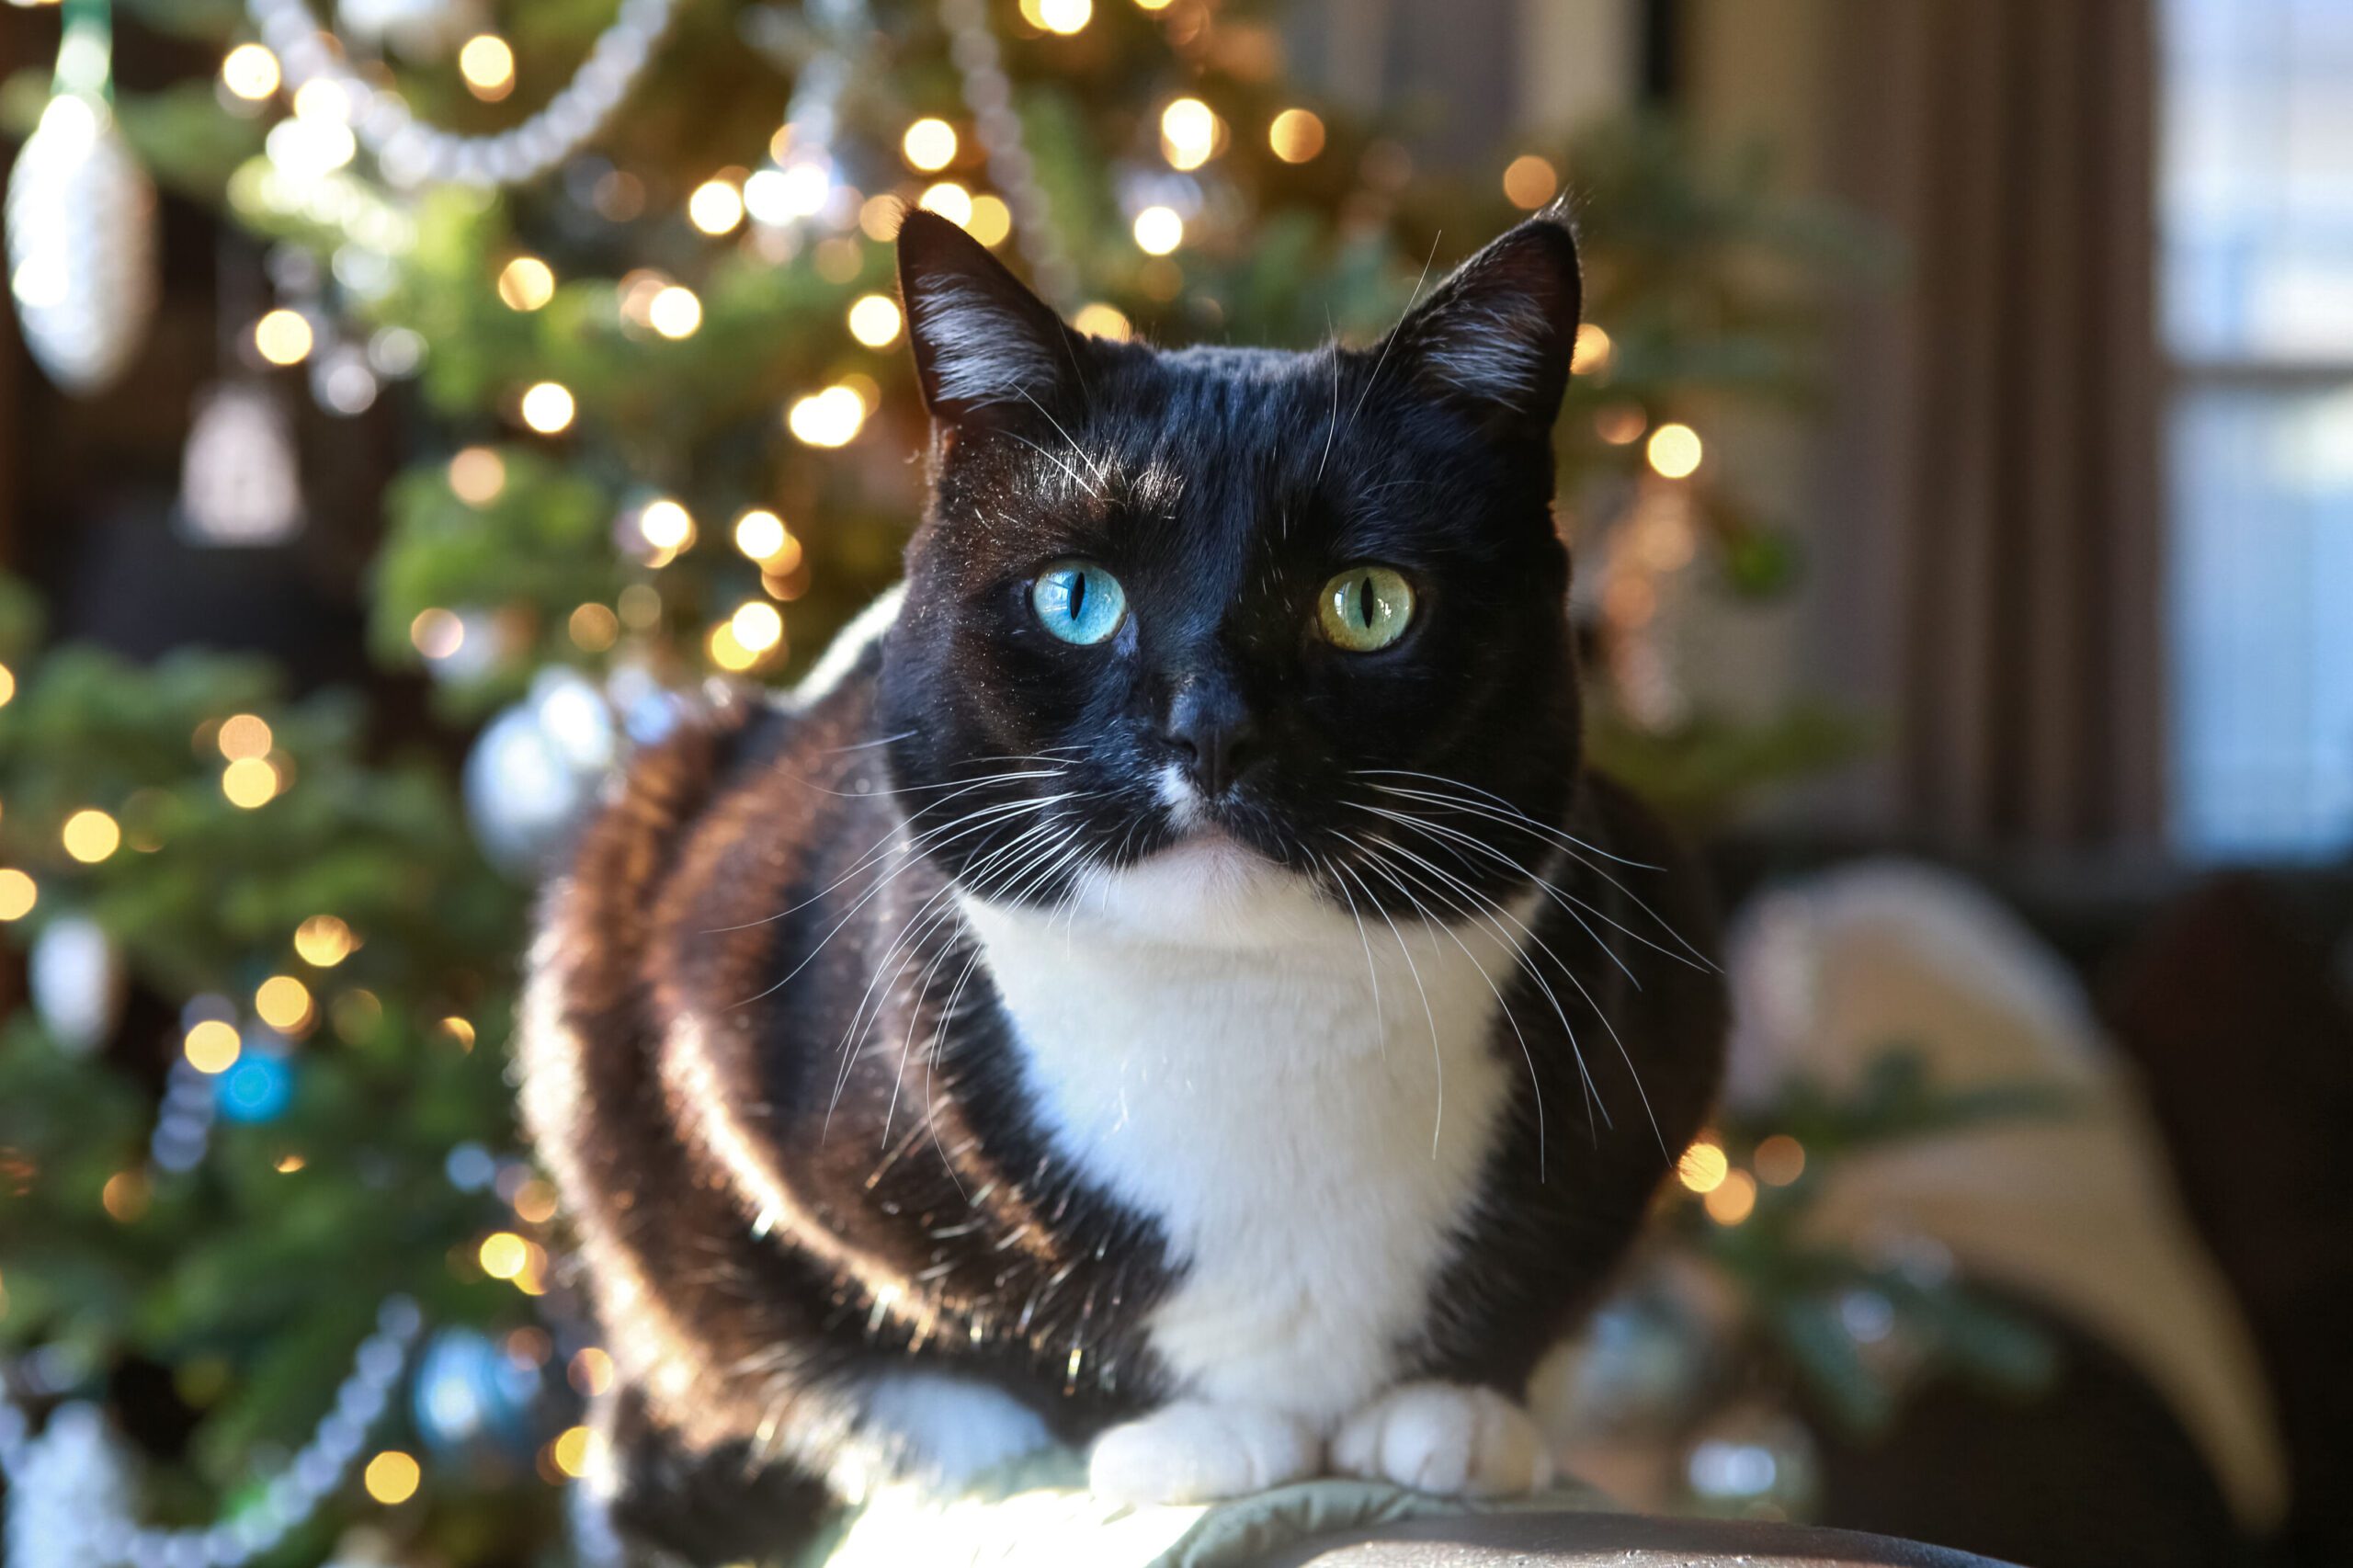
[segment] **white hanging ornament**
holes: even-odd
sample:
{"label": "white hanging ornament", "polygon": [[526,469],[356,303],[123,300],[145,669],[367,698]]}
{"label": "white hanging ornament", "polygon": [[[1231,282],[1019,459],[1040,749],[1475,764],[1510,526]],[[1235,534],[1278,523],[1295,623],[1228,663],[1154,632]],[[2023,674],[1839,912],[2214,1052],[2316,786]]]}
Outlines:
{"label": "white hanging ornament", "polygon": [[388,46],[414,61],[443,58],[468,36],[484,30],[483,9],[477,0],[340,0],[334,9],[336,20],[352,38],[373,46]]}
{"label": "white hanging ornament", "polygon": [[563,845],[599,790],[619,755],[620,743],[606,695],[578,672],[551,668],[540,673],[527,698],[495,717],[478,738],[463,767],[462,792],[470,824],[486,857],[501,869],[520,878],[534,877]]}
{"label": "white hanging ornament", "polygon": [[32,1007],[46,1031],[61,1047],[75,1055],[87,1054],[111,1037],[120,1020],[125,997],[125,973],[120,951],[101,927],[88,918],[71,916],[51,922],[32,944],[28,960],[28,983]]}
{"label": "white hanging ornament", "polygon": [[196,543],[219,547],[260,547],[282,544],[299,532],[304,521],[298,452],[287,414],[265,386],[252,381],[218,384],[201,397],[184,452],[177,518],[184,532]]}
{"label": "white hanging ornament", "polygon": [[6,1502],[5,1560],[16,1568],[88,1568],[94,1563],[118,1562],[131,1533],[130,1467],[121,1443],[108,1429],[102,1414],[93,1404],[66,1403],[52,1414],[42,1435],[29,1443],[10,1473]]}
{"label": "white hanging ornament", "polygon": [[104,390],[122,374],[144,337],[156,299],[156,197],[153,183],[125,144],[103,97],[95,93],[62,92],[52,97],[8,176],[6,220],[10,282],[28,347],[49,377],[67,392],[85,397]]}

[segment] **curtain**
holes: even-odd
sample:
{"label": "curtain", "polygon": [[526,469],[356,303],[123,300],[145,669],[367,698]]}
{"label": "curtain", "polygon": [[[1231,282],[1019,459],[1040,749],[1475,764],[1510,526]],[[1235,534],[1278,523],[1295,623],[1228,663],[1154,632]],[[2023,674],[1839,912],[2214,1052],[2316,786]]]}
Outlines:
{"label": "curtain", "polygon": [[2164,831],[2159,369],[2154,316],[2154,19],[2149,0],[1824,0],[1824,176],[1833,192],[1893,231],[1907,258],[1895,285],[1853,301],[1836,351],[1809,662],[1820,676],[1884,723],[1885,752],[1866,784],[1875,827],[1931,846],[1958,850],[2153,845]]}

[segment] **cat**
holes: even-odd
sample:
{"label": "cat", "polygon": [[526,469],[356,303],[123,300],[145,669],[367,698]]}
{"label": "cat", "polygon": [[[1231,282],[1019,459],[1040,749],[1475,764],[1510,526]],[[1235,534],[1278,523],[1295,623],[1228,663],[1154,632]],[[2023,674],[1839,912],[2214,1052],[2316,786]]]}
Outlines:
{"label": "cat", "polygon": [[789,698],[731,697],[635,761],[548,891],[526,994],[520,1062],[526,1126],[561,1190],[615,1367],[596,1489],[629,1540],[697,1562],[757,1558],[879,1476],[962,1477],[1049,1444],[1087,1445],[1094,1490],[1133,1504],[1214,1500],[1334,1471],[1459,1495],[1527,1493],[1549,1479],[1546,1449],[1519,1400],[1534,1363],[1589,1304],[1712,1098],[1726,1027],[1707,899],[1669,835],[1620,790],[1586,770],[1550,435],[1566,385],[1582,288],[1571,223],[1555,209],[1509,230],[1445,279],[1370,349],[1156,348],[1076,334],[954,223],[912,211],[896,242],[906,324],[932,427],[927,504],[900,586],[856,621]]}

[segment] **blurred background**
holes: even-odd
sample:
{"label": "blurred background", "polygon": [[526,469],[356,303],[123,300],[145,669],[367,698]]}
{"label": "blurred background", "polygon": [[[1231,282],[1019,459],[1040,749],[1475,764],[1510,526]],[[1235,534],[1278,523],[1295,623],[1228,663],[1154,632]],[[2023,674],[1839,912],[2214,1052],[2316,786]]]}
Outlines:
{"label": "blurred background", "polygon": [[887,245],[903,203],[963,222],[1090,333],[1293,345],[1380,334],[1422,274],[1562,194],[1583,227],[1589,310],[1558,440],[1595,752],[1699,838],[1721,883],[1741,1027],[1722,1119],[1687,1154],[1625,1287],[1539,1380],[1538,1407],[1573,1467],[1639,1506],[1875,1528],[2036,1563],[2335,1563],[2353,1553],[2353,1362],[2343,1344],[2353,1211],[2338,1151],[2353,1110],[2353,10],[2328,0],[7,0],[0,23],[10,301],[0,337],[0,1558],[11,1564],[561,1563],[563,1489],[593,1459],[581,1407],[610,1372],[563,1273],[562,1218],[513,1131],[505,1055],[529,890],[606,775],[710,678],[789,683],[894,572],[917,502],[920,420]]}

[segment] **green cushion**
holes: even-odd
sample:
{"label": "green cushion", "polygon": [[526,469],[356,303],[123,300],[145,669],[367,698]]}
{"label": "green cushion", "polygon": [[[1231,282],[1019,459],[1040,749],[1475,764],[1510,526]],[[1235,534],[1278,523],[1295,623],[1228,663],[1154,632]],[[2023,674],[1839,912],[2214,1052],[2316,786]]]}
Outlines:
{"label": "green cushion", "polygon": [[1532,1497],[1486,1501],[1438,1497],[1386,1483],[1337,1478],[1313,1479],[1220,1504],[1137,1508],[1103,1503],[1086,1490],[1084,1458],[1055,1450],[1024,1460],[949,1497],[908,1484],[881,1488],[805,1557],[801,1568],[902,1568],[912,1563],[961,1568],[964,1565],[1037,1564],[1045,1568],[1245,1568],[1278,1550],[1323,1534],[1417,1518],[1502,1511],[1595,1511],[1611,1507],[1597,1492],[1569,1483]]}

